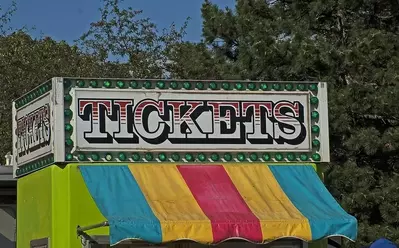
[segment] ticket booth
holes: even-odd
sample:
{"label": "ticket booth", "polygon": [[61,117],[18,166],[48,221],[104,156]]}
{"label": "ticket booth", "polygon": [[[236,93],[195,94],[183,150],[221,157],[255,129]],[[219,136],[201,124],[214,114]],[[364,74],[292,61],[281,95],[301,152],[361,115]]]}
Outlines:
{"label": "ticket booth", "polygon": [[343,210],[323,184],[319,163],[329,162],[327,90],[326,82],[259,82],[170,80],[54,78],[13,102],[13,109],[15,174],[18,190],[17,247],[67,247],[138,247],[147,246],[200,248],[208,245],[223,247],[328,247],[328,238],[339,237],[355,241],[357,233],[357,220]]}

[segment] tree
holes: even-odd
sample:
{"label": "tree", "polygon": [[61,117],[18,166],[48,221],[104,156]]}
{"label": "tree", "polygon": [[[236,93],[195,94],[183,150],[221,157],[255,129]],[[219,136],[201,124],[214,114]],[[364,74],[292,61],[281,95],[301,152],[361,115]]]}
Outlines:
{"label": "tree", "polygon": [[125,61],[131,76],[138,78],[158,78],[166,76],[165,66],[168,61],[165,52],[168,46],[179,43],[184,35],[185,25],[178,31],[173,23],[169,30],[165,30],[161,33],[158,31],[156,25],[148,18],[141,18],[142,11],[121,7],[122,0],[103,0],[104,6],[100,8],[101,16],[100,20],[92,23],[89,30],[81,36],[77,42],[83,50],[98,57],[100,61],[107,61],[114,59]]}
{"label": "tree", "polygon": [[165,68],[170,74],[170,78],[191,79],[222,79],[226,76],[222,74],[225,70],[219,67],[223,67],[225,65],[222,63],[218,63],[218,58],[210,51],[208,49],[204,43],[199,43],[183,42],[174,45],[168,46],[165,53],[167,57],[169,62],[165,64]]}
{"label": "tree", "polygon": [[6,9],[4,9],[0,4],[0,36],[3,36],[7,34],[11,29],[11,28],[9,25],[13,14],[16,10],[16,3],[17,2],[13,1],[10,6]]}
{"label": "tree", "polygon": [[[399,114],[397,100],[399,96],[398,80],[399,54],[398,31],[399,23],[399,2],[386,0],[372,1],[368,0],[356,1],[310,0],[300,1],[278,0],[271,1],[245,0],[237,0],[235,10],[227,9],[223,10],[206,0],[202,7],[204,44],[202,46],[210,47],[209,55],[203,56],[202,66],[213,60],[220,64],[215,75],[229,75],[236,78],[258,80],[314,80],[327,81],[329,85],[330,138],[332,161],[326,173],[326,184],[332,193],[348,212],[356,216],[359,221],[359,238],[357,245],[369,243],[382,236],[399,242],[399,217],[398,213],[399,197],[399,162],[398,158],[399,144]],[[180,63],[180,74],[193,70]],[[211,54],[212,60],[207,59]],[[198,53],[203,54],[201,48]]]}
{"label": "tree", "polygon": [[[139,17],[140,11],[120,8],[120,0],[104,0],[104,6],[101,10],[101,20],[91,24],[91,28],[78,40],[76,45],[70,45],[63,41],[59,42],[55,41],[49,37],[34,39],[24,30],[18,30],[10,33],[9,21],[16,8],[14,4],[2,14],[0,7],[0,31],[5,31],[0,34],[0,84],[3,88],[0,92],[0,118],[0,135],[2,139],[0,143],[0,157],[3,158],[6,153],[11,150],[12,139],[11,118],[11,102],[36,86],[53,77],[71,76],[78,77],[106,77],[120,78],[133,76],[138,77],[160,77],[165,76],[165,68],[167,60],[166,53],[166,46],[179,43],[184,33],[184,27],[179,31],[175,30],[173,24],[169,31],[165,30],[161,34],[156,30],[156,26],[148,19]],[[114,61],[115,58],[127,58],[127,61]]]}
{"label": "tree", "polygon": [[54,76],[68,76],[72,75],[77,76],[112,76],[113,72],[108,70],[102,69],[95,59],[87,55],[81,53],[76,47],[70,46],[64,42],[57,42],[49,38],[45,38],[38,40],[33,39],[25,32],[19,31],[14,33],[0,38],[0,84],[3,88],[0,92],[0,128],[0,135],[2,139],[0,143],[0,155],[2,159],[6,153],[11,150],[12,138],[11,119],[11,104],[13,100],[21,96],[32,88]]}

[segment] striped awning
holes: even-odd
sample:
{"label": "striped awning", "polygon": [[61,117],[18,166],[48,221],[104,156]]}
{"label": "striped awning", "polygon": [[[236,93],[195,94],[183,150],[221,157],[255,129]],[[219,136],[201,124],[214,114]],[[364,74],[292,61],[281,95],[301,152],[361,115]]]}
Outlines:
{"label": "striped awning", "polygon": [[216,243],[235,238],[243,239],[257,243],[269,242],[281,238],[291,237],[311,241],[333,236],[341,236],[354,240],[357,234],[357,220],[342,209],[325,187],[311,165],[270,165],[254,163],[237,164],[208,165],[140,164],[112,165],[80,165],[80,170],[89,191],[101,212],[108,221],[110,228],[110,243],[115,244],[126,239],[137,239],[155,243],[160,243],[179,240],[193,240],[205,244]]}

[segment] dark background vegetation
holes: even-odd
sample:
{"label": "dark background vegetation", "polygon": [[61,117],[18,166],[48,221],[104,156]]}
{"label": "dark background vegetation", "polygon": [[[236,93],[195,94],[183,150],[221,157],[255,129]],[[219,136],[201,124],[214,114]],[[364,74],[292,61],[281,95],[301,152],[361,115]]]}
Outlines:
{"label": "dark background vegetation", "polygon": [[[359,219],[359,238],[356,246],[367,244],[383,236],[399,243],[399,127],[399,1],[395,0],[237,0],[235,9],[221,9],[207,0],[202,4],[203,30],[203,41],[198,43],[183,42],[185,27],[159,31],[150,19],[142,18],[139,10],[121,8],[118,0],[104,0],[101,16],[74,44],[55,41],[51,37],[33,38],[27,29],[12,29],[12,14],[17,10],[16,5],[0,10],[0,153],[1,159],[11,148],[11,101],[53,76],[117,77],[158,78],[165,77],[199,79],[303,80],[319,80],[329,82],[329,96],[330,139],[332,162],[327,165],[326,178],[327,187],[347,211]],[[123,58],[119,62],[114,58]]]}

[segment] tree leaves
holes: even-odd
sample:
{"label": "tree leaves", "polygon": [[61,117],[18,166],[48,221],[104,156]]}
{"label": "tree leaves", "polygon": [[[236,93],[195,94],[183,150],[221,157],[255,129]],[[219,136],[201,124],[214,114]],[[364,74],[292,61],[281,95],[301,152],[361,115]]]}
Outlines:
{"label": "tree leaves", "polygon": [[[71,76],[78,77],[112,77],[116,78],[131,77],[162,77],[166,74],[165,65],[168,59],[166,48],[179,42],[185,30],[177,30],[173,27],[160,34],[156,29],[155,24],[148,19],[139,17],[141,11],[119,8],[119,0],[104,0],[104,6],[101,10],[101,19],[92,24],[88,32],[83,34],[77,45],[70,45],[63,41],[58,42],[48,37],[40,39],[33,39],[28,33],[21,30],[10,34],[0,35],[0,84],[2,88],[0,94],[0,115],[0,134],[2,138],[0,145],[0,158],[11,150],[12,141],[11,116],[11,102],[39,84],[53,77]],[[118,57],[127,57],[127,60],[119,62],[108,59]],[[8,19],[0,19],[0,29],[2,24],[8,24]],[[4,14],[8,18],[12,13],[12,9]]]}
{"label": "tree leaves", "polygon": [[[200,79],[301,80],[318,80],[328,82],[329,92],[330,143],[332,159],[331,168],[326,174],[326,185],[346,210],[359,219],[359,245],[369,243],[380,237],[386,237],[399,242],[398,205],[399,193],[399,106],[396,101],[399,97],[399,2],[388,0],[308,0],[304,1],[274,0],[263,1],[251,0],[237,0],[235,9],[222,9],[206,0],[202,6],[203,28],[204,41],[199,43],[182,42],[185,26],[178,30],[173,24],[169,30],[159,33],[154,23],[149,18],[141,18],[141,11],[120,7],[121,0],[104,0],[100,19],[92,23],[89,30],[73,46],[47,38],[35,40],[22,31],[0,37],[0,85],[5,86],[0,93],[0,133],[2,140],[0,144],[0,156],[11,149],[11,101],[36,85],[53,76],[136,77],[166,77]],[[13,10],[4,12],[0,8],[0,33],[6,27]]]}
{"label": "tree leaves", "polygon": [[12,29],[9,24],[10,24],[11,18],[13,14],[16,10],[16,2],[14,1],[12,1],[11,5],[6,8],[5,7],[0,5],[0,37],[6,35],[9,31],[13,30]]}
{"label": "tree leaves", "polygon": [[[236,0],[236,10],[223,11],[216,6],[206,2],[203,6],[204,30],[205,43],[211,47],[210,54],[215,54],[212,59],[225,64],[217,69],[232,72],[242,79],[277,80],[320,80],[328,82],[329,94],[330,141],[333,168],[326,177],[326,184],[337,199],[342,203],[343,207],[359,219],[359,244],[369,243],[382,236],[398,241],[399,232],[398,223],[388,216],[395,217],[399,196],[395,191],[399,186],[396,174],[399,166],[398,154],[399,150],[398,108],[399,90],[398,71],[399,62],[398,44],[399,37],[397,11],[399,2],[383,0],[376,1],[366,0],[358,1],[342,0],[338,1],[326,0],[316,0],[296,1],[278,0],[274,1]],[[224,75],[224,71],[219,71],[218,75]]]}
{"label": "tree leaves", "polygon": [[102,9],[100,9],[101,17],[98,21],[91,23],[90,28],[87,32],[83,34],[77,42],[82,49],[87,52],[96,56],[99,60],[104,62],[117,59],[130,64],[129,71],[130,75],[137,78],[160,78],[165,76],[165,65],[168,59],[165,55],[165,51],[167,47],[180,42],[184,34],[185,24],[180,30],[176,30],[175,25],[172,24],[169,30],[159,33],[155,24],[148,18],[141,18],[142,11],[130,8],[120,8],[121,0],[104,0]]}

